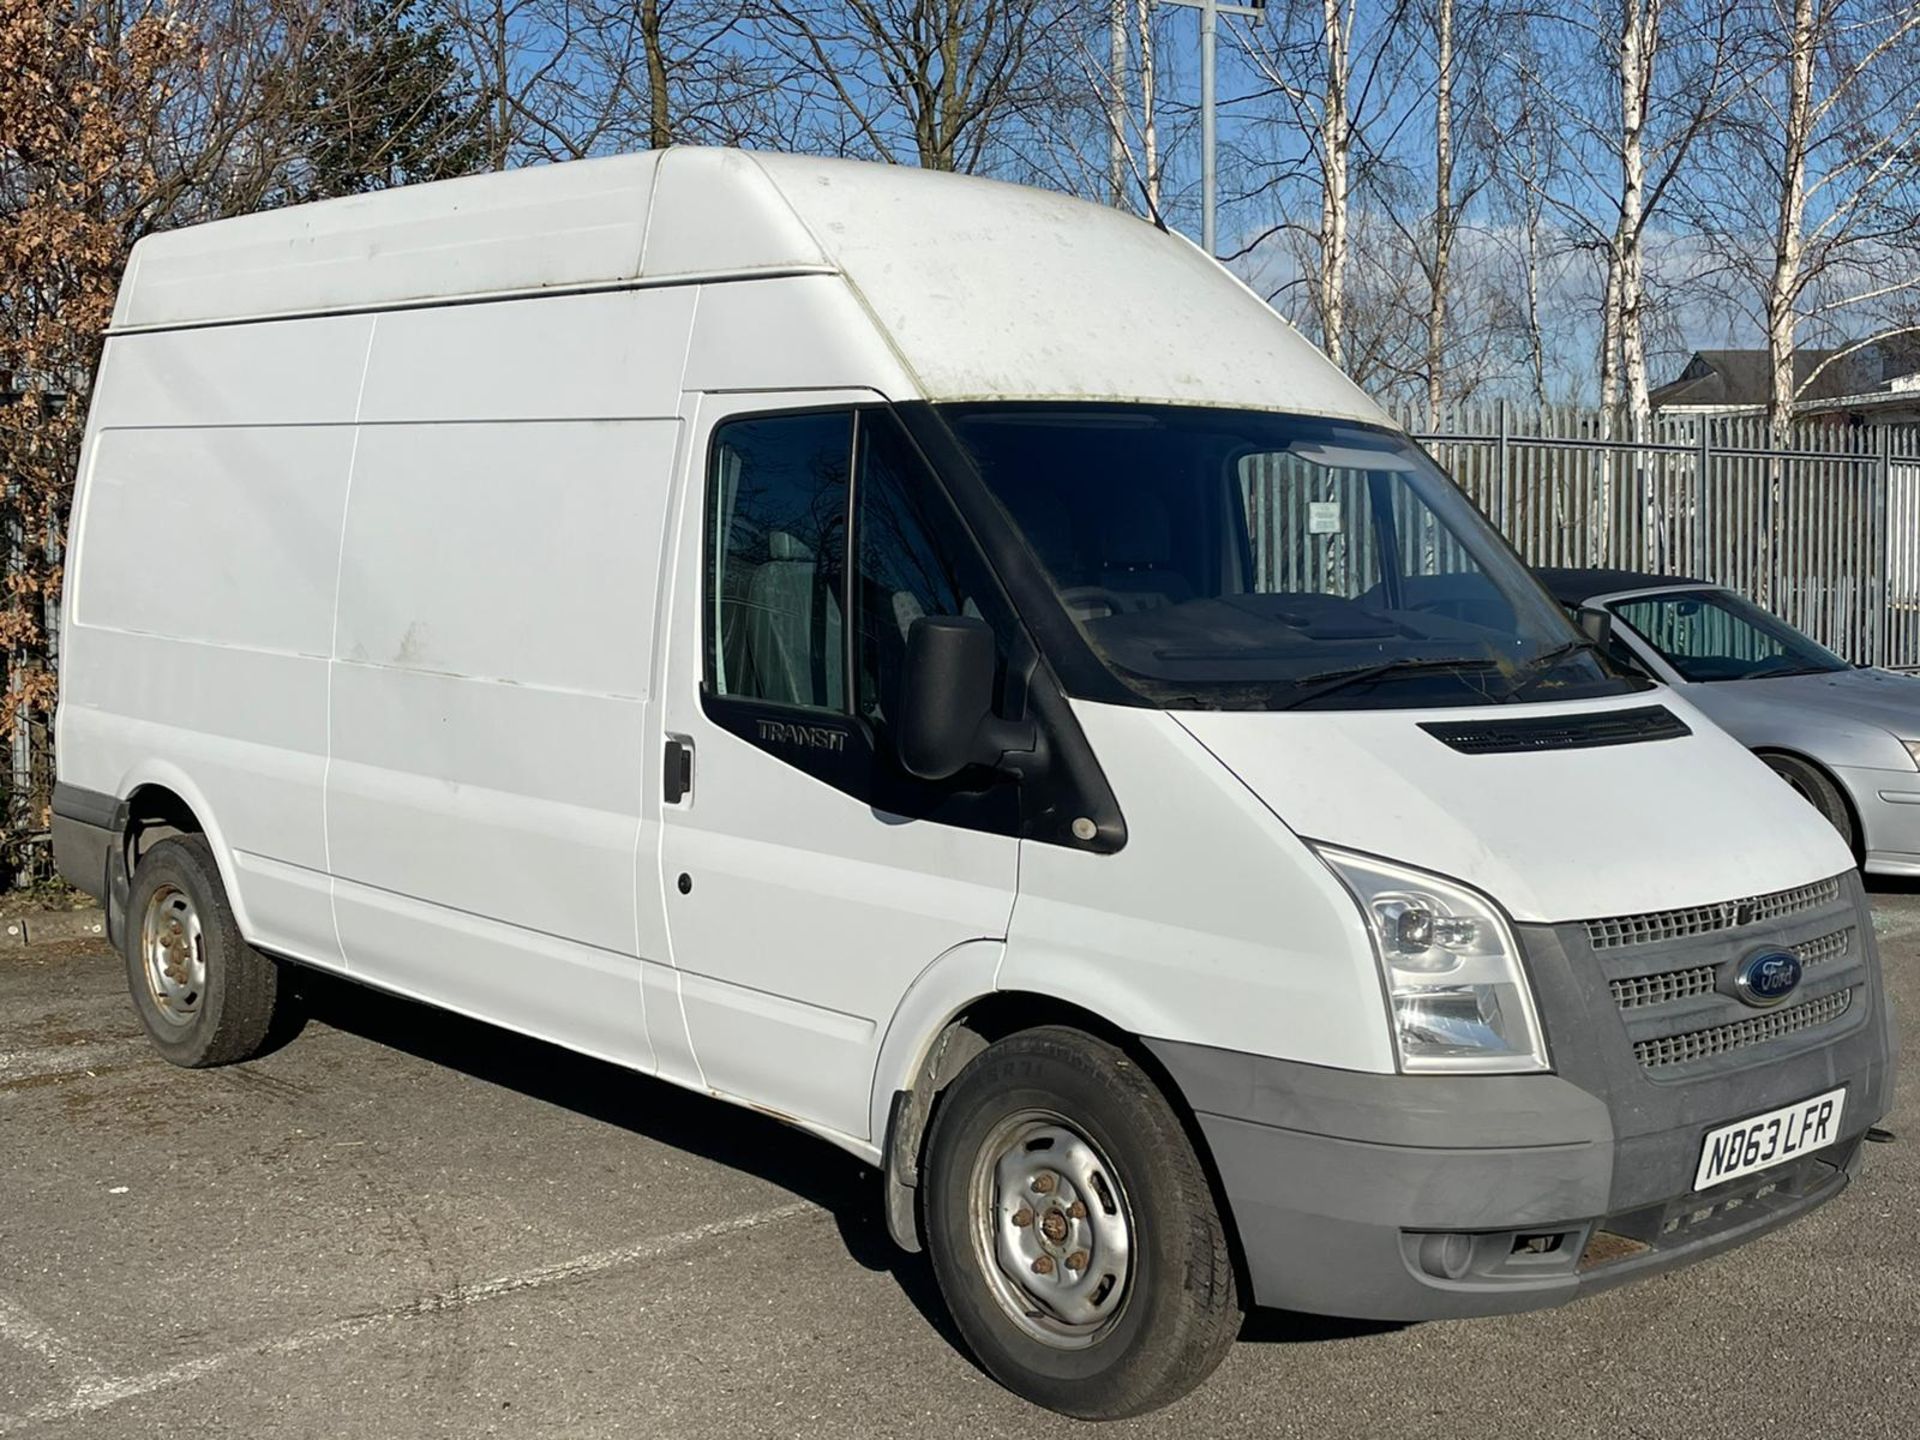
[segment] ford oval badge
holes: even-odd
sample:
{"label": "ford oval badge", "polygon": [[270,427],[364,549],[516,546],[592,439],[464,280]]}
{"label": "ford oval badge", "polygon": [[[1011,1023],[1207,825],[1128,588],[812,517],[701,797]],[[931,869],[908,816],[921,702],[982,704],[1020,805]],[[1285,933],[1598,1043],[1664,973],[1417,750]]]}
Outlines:
{"label": "ford oval badge", "polygon": [[1736,991],[1740,999],[1751,1006],[1764,1008],[1777,1005],[1793,993],[1801,981],[1803,969],[1800,959],[1790,951],[1774,949],[1761,951],[1751,955],[1741,962],[1734,977]]}

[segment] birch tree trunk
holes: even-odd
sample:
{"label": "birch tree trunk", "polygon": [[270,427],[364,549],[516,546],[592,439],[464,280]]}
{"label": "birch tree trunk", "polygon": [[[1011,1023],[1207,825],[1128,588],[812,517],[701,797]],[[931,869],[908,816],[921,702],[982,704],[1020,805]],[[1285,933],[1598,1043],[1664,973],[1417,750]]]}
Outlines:
{"label": "birch tree trunk", "polygon": [[492,8],[488,52],[491,73],[487,78],[492,92],[494,121],[489,139],[489,167],[495,171],[505,171],[511,156],[514,133],[514,120],[511,75],[512,52],[509,34],[509,16],[504,0],[496,0]]}
{"label": "birch tree trunk", "polygon": [[1445,388],[1447,289],[1455,228],[1453,185],[1453,44],[1454,0],[1438,0],[1435,21],[1436,61],[1435,117],[1435,204],[1431,241],[1430,293],[1427,318],[1425,358],[1428,426],[1436,432],[1440,427]]}
{"label": "birch tree trunk", "polygon": [[[1612,438],[1619,407],[1621,382],[1620,354],[1621,348],[1621,266],[1617,248],[1609,247],[1602,310],[1602,347],[1600,365],[1601,421],[1604,436]],[[1591,529],[1595,551],[1585,563],[1603,566],[1609,564],[1612,530],[1614,457],[1610,451],[1603,451],[1597,483],[1594,489]]]}
{"label": "birch tree trunk", "polygon": [[1155,56],[1152,26],[1152,0],[1136,0],[1135,12],[1139,58],[1141,109],[1141,132],[1145,196],[1148,216],[1157,221],[1160,216],[1160,179],[1157,149],[1157,131],[1155,89]]}
{"label": "birch tree trunk", "polygon": [[1629,434],[1635,439],[1644,439],[1651,426],[1645,335],[1644,227],[1647,172],[1645,136],[1655,61],[1658,50],[1662,0],[1625,0],[1619,49],[1620,137],[1621,184],[1618,221],[1613,244],[1618,337]]}
{"label": "birch tree trunk", "polygon": [[1117,209],[1127,204],[1128,155],[1126,134],[1129,106],[1127,87],[1128,44],[1127,40],[1128,0],[1109,0],[1110,58],[1106,101],[1109,137],[1109,203]]}
{"label": "birch tree trunk", "polygon": [[1325,352],[1335,365],[1344,366],[1345,283],[1347,260],[1350,180],[1349,163],[1353,134],[1348,88],[1351,69],[1349,0],[1322,0],[1323,100],[1320,121],[1323,170],[1318,294]]}
{"label": "birch tree trunk", "polygon": [[1807,152],[1811,131],[1812,87],[1817,21],[1815,0],[1793,0],[1793,15],[1788,39],[1787,100],[1775,231],[1776,245],[1765,309],[1770,371],[1767,422],[1771,446],[1784,449],[1790,433],[1795,389],[1794,360],[1797,326],[1797,303],[1802,289],[1807,191]]}
{"label": "birch tree trunk", "polygon": [[639,17],[648,87],[648,134],[650,148],[665,148],[673,143],[667,70],[662,37],[662,19],[659,0],[640,0]]}
{"label": "birch tree trunk", "polygon": [[1543,409],[1548,403],[1541,291],[1543,205],[1535,189],[1528,184],[1525,201],[1524,276],[1529,371],[1535,400]]}

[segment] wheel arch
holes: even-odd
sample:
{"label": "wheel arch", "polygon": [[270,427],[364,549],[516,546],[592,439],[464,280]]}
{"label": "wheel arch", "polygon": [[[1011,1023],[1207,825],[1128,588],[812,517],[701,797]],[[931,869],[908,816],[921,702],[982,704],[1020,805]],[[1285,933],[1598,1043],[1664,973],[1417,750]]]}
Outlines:
{"label": "wheel arch", "polygon": [[[1000,956],[999,942],[974,942],[943,955],[915,984],[890,1026],[874,1088],[875,1134],[880,1140],[884,1209],[890,1235],[903,1249],[918,1253],[922,1248],[917,1200],[925,1143],[941,1095],[972,1059],[995,1041],[1022,1030],[1054,1025],[1077,1029],[1113,1044],[1159,1087],[1183,1127],[1213,1191],[1243,1293],[1251,1293],[1236,1223],[1207,1141],[1181,1087],[1139,1032],[1110,1015],[1050,992],[993,986],[991,973],[971,988],[941,986],[946,995],[937,1006],[914,1005],[916,995],[942,967],[955,979]],[[900,1034],[903,1019],[913,1009],[922,1012],[913,1044]],[[977,945],[982,953],[965,954]]]}
{"label": "wheel arch", "polygon": [[110,862],[108,919],[110,939],[117,939],[134,868],[150,846],[171,835],[198,834],[207,841],[230,907],[243,934],[251,933],[233,871],[232,856],[204,792],[183,772],[172,765],[157,764],[132,771],[122,783],[115,840]]}
{"label": "wheel arch", "polygon": [[1809,767],[1829,783],[1839,796],[1847,814],[1849,825],[1848,843],[1854,854],[1856,862],[1863,860],[1867,849],[1867,839],[1861,806],[1849,788],[1832,767],[1804,751],[1788,745],[1772,744],[1756,744],[1751,747],[1752,753],[1763,762],[1773,756],[1789,759]]}

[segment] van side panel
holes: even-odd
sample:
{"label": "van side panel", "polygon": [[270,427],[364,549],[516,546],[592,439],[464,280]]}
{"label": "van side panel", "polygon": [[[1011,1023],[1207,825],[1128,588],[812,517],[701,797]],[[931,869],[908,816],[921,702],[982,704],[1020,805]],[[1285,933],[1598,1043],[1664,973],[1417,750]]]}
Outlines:
{"label": "van side panel", "polygon": [[166,784],[198,808],[219,850],[240,923],[256,942],[320,964],[340,964],[331,913],[322,805],[334,577],[353,441],[353,418],[372,325],[365,316],[113,338],[93,414],[94,433],[76,531],[63,665],[61,776],[69,784],[122,798],[144,783]]}
{"label": "van side panel", "polygon": [[665,290],[440,307],[378,318],[340,559],[327,816],[340,933],[351,970],[369,980],[621,1062],[652,1069],[639,980],[641,960],[662,961],[657,888],[635,885],[637,859],[657,847],[658,746],[649,708],[663,531],[678,436],[678,385],[694,303],[692,290]]}

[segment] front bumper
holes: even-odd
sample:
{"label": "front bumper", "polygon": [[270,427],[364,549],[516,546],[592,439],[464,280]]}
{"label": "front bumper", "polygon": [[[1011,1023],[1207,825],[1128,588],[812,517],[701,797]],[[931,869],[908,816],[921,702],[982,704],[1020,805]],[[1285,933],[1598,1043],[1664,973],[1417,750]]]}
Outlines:
{"label": "front bumper", "polygon": [[1835,766],[1835,774],[1845,788],[1861,824],[1863,847],[1863,868],[1870,873],[1907,876],[1920,875],[1920,774],[1913,770],[1887,770]]}
{"label": "front bumper", "polygon": [[[1850,983],[1859,999],[1834,1024],[1688,1064],[1647,1068],[1633,1049],[1646,1012],[1624,1020],[1593,953],[1580,950],[1567,927],[1520,927],[1557,1072],[1538,1076],[1399,1076],[1340,1071],[1165,1041],[1148,1042],[1193,1109],[1221,1180],[1257,1304],[1318,1313],[1406,1321],[1534,1310],[1723,1251],[1784,1224],[1838,1194],[1858,1168],[1864,1132],[1890,1108],[1894,1056],[1870,922],[1857,879],[1849,876],[1834,909],[1851,911],[1860,951],[1819,983]],[[1848,1094],[1835,1143],[1775,1168],[1696,1193],[1691,1189],[1703,1139],[1712,1128],[1845,1085]],[[1733,954],[1833,924],[1834,911],[1750,927],[1718,941],[1680,939],[1634,966],[1697,961],[1709,943]]]}

